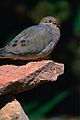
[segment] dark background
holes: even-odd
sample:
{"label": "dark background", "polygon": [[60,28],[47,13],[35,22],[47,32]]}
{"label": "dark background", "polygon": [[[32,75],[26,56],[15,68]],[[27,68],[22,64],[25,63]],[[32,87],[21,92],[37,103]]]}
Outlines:
{"label": "dark background", "polygon": [[[79,117],[80,113],[80,109],[79,104],[80,104],[79,99],[80,90],[79,92],[80,82],[79,83],[80,78],[80,1],[74,0],[0,0],[0,47],[2,47],[9,41],[25,28],[26,28],[35,24],[38,24],[42,17],[50,15],[56,17],[61,25],[61,36],[60,40],[55,49],[51,54],[49,59],[51,59],[55,61],[60,63],[64,63],[65,67],[65,73],[61,76],[60,76],[56,82],[49,82],[35,88],[27,92],[15,96],[19,101],[22,105],[25,111],[28,115],[30,118],[30,120],[39,120],[42,118],[48,118],[60,116],[60,117],[64,117],[64,119],[69,116],[73,117]],[[21,64],[25,64],[25,62],[19,61],[21,62],[16,61],[18,62],[13,61],[6,59],[8,60],[0,60],[0,65],[12,63],[13,64],[19,65],[19,63]]]}

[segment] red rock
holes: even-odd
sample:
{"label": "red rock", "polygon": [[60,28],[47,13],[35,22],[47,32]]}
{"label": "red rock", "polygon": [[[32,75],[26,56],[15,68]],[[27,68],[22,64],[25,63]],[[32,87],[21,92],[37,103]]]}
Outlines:
{"label": "red rock", "polygon": [[29,120],[27,116],[24,112],[20,104],[17,100],[14,100],[9,102],[1,109],[0,110],[0,120]]}
{"label": "red rock", "polygon": [[57,80],[57,77],[62,74],[63,74],[64,70],[64,65],[62,64],[56,63],[52,61],[48,60],[42,60],[44,61],[32,62],[31,62],[25,65],[20,66],[10,65],[6,65],[0,66],[0,95],[9,93],[14,94],[12,93],[17,93],[21,92],[26,91],[34,87],[40,83],[42,82],[40,81],[52,81]]}

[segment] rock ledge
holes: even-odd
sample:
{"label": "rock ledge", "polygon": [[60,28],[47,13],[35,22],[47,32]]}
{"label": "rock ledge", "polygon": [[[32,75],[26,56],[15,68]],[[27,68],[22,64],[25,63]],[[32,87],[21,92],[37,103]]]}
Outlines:
{"label": "rock ledge", "polygon": [[22,93],[20,92],[26,91],[33,88],[34,87],[40,84],[45,81],[53,81],[57,80],[57,77],[62,74],[64,73],[64,65],[62,64],[57,63],[50,60],[42,60],[44,61],[33,62],[29,62],[28,64],[20,66],[10,65],[6,65],[0,66],[0,95],[4,95],[8,93],[13,94]]}

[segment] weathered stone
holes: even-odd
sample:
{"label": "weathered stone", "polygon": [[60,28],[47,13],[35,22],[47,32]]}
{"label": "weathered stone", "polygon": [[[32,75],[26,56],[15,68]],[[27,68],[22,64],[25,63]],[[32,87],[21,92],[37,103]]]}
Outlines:
{"label": "weathered stone", "polygon": [[63,74],[64,70],[64,65],[62,64],[56,63],[50,60],[41,60],[43,61],[33,62],[29,62],[28,64],[20,66],[10,65],[6,65],[0,66],[0,95],[7,94],[7,93],[12,94],[16,94],[21,92],[26,91],[45,81],[53,81],[57,80],[57,77],[62,74]]}
{"label": "weathered stone", "polygon": [[0,111],[0,120],[29,120],[27,116],[24,112],[20,104],[17,100],[13,100],[13,101],[7,103]]}

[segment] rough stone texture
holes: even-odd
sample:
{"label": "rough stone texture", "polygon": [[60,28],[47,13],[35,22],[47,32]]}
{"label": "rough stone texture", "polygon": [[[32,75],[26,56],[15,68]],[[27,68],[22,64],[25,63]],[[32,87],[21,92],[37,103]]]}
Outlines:
{"label": "rough stone texture", "polygon": [[20,104],[17,100],[14,100],[10,102],[5,105],[0,111],[0,120],[29,120],[25,113],[24,112]]}
{"label": "rough stone texture", "polygon": [[34,87],[43,82],[48,81],[53,81],[57,80],[57,77],[62,74],[63,74],[64,70],[64,65],[62,64],[56,63],[52,61],[48,60],[49,61],[44,60],[43,61],[33,62],[31,62],[25,65],[20,66],[10,65],[6,65],[0,66],[0,96],[1,94],[0,99],[0,120],[29,120],[27,116],[25,114],[20,104],[17,100],[13,100],[12,94],[16,94],[20,92],[26,91]]}
{"label": "rough stone texture", "polygon": [[62,64],[56,63],[50,60],[41,60],[43,61],[33,62],[29,62],[28,64],[20,66],[10,65],[6,65],[0,66],[0,95],[3,95],[8,93],[12,94],[16,94],[21,92],[26,91],[34,87],[40,83],[44,82],[45,81],[53,81],[57,80],[57,77],[62,74],[63,74],[64,70],[64,65]]}

